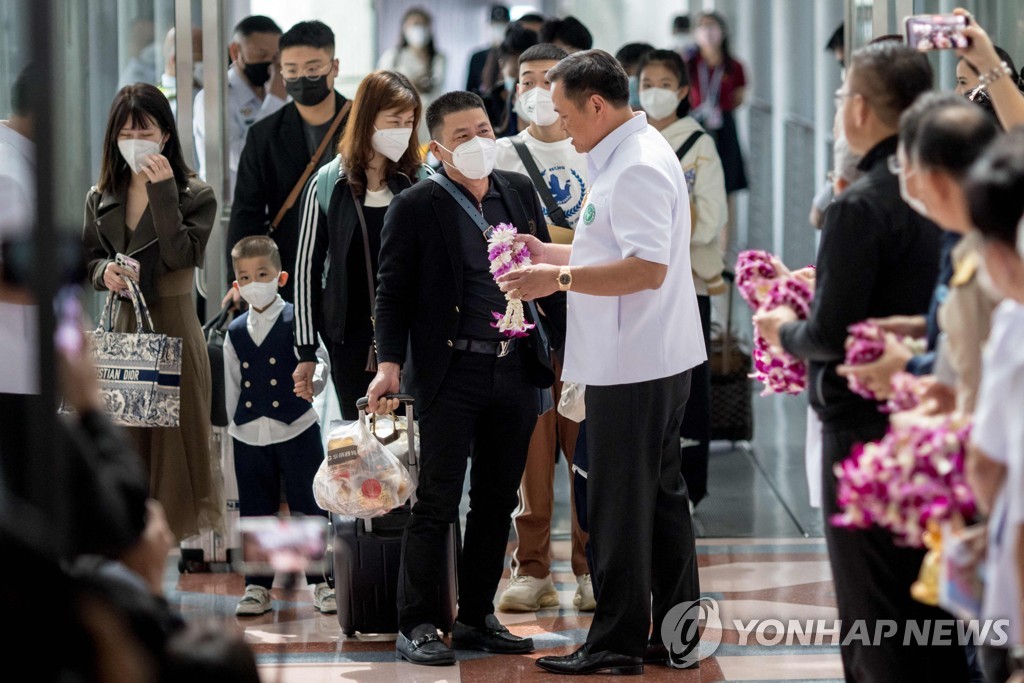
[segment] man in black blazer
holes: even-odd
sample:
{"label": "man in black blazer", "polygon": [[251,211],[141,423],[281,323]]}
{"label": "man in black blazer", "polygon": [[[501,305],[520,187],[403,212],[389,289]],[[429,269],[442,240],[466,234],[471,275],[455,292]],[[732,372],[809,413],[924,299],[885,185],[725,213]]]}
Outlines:
{"label": "man in black blazer", "polygon": [[554,378],[544,340],[559,345],[564,337],[565,297],[559,292],[538,302],[550,326],[532,330],[528,337],[510,340],[494,327],[493,311],[505,312],[506,300],[489,272],[486,238],[470,212],[481,214],[485,225],[509,224],[549,242],[543,211],[528,177],[494,170],[494,134],[480,97],[467,92],[451,92],[437,99],[426,112],[433,154],[443,162],[442,184],[428,178],[394,199],[384,221],[375,315],[379,370],[368,391],[371,408],[382,412],[397,405],[381,396],[399,391],[400,377],[415,398],[420,420],[421,455],[417,499],[405,534],[398,592],[399,629],[397,652],[409,661],[424,664],[452,664],[455,654],[437,637],[437,592],[445,565],[443,549],[448,528],[458,517],[467,460],[472,455],[470,502],[459,582],[459,615],[452,634],[454,647],[501,653],[532,652],[533,641],[511,635],[494,616],[493,598],[502,574],[506,544],[530,438],[539,412],[539,388],[550,387]]}
{"label": "man in black blazer", "polygon": [[[250,129],[240,159],[226,243],[228,273],[232,273],[230,248],[244,237],[268,234],[271,223],[298,181],[329,130],[336,116],[345,106],[346,98],[333,90],[340,62],[334,56],[336,40],[330,28],[318,21],[297,23],[280,38],[281,68],[287,91],[293,100],[278,111],[253,125]],[[299,201],[284,214],[271,236],[277,244],[286,270],[292,270],[296,260],[299,225]],[[345,124],[344,118],[318,162],[317,167],[324,165],[333,158]],[[293,285],[290,280],[279,292],[288,302],[293,300]],[[238,291],[230,289],[228,297]]]}

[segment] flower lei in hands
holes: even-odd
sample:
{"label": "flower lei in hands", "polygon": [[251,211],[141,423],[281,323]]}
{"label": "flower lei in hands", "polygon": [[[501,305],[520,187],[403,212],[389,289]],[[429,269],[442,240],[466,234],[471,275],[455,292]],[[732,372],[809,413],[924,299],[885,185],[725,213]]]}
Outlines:
{"label": "flower lei in hands", "polygon": [[843,512],[832,516],[831,523],[840,528],[866,529],[874,524],[891,531],[900,545],[922,547],[924,534],[930,521],[941,522],[970,517],[975,511],[974,497],[965,479],[964,465],[971,424],[962,416],[944,416],[936,418],[908,416],[893,422],[883,440],[856,446],[848,458],[833,467],[838,481],[837,500]]}
{"label": "flower lei in hands", "polygon": [[[513,225],[501,223],[494,227],[488,239],[488,256],[490,263],[490,272],[495,280],[508,273],[531,265],[530,251],[524,243],[516,244],[517,230]],[[506,292],[505,297],[508,303],[504,313],[492,312],[496,322],[491,325],[510,338],[526,337],[535,325],[526,321],[522,299],[512,298],[510,292]]]}
{"label": "flower lei in hands", "polygon": [[[777,393],[797,395],[807,388],[807,370],[806,363],[783,351],[774,351],[766,341],[755,331],[755,344],[753,352],[754,378],[766,385],[762,395]],[[797,315],[800,320],[808,318],[813,293],[807,283],[795,276],[775,281],[761,302],[760,310],[768,311],[783,306],[789,306]]]}
{"label": "flower lei in hands", "polygon": [[[800,319],[807,319],[813,294],[809,285],[800,278],[778,271],[769,252],[752,250],[739,253],[736,266],[736,284],[741,295],[753,310],[771,310],[783,305],[791,307]],[[751,376],[766,385],[762,395],[768,395],[774,393],[799,394],[806,388],[807,378],[806,363],[784,352],[777,354],[757,332],[755,326],[753,357],[754,372]]]}
{"label": "flower lei in hands", "polygon": [[[884,355],[886,344],[886,332],[876,324],[865,321],[849,326],[846,346],[845,365],[861,365],[875,362]],[[913,395],[914,383],[912,376],[899,377],[908,373],[896,373],[891,379],[894,395],[889,406],[879,408],[884,412],[895,412],[914,408],[920,400]],[[856,377],[851,375],[847,380],[850,390],[862,397],[871,400],[877,400],[877,396]],[[915,353],[922,353],[921,342],[910,337],[900,337],[899,342]]]}

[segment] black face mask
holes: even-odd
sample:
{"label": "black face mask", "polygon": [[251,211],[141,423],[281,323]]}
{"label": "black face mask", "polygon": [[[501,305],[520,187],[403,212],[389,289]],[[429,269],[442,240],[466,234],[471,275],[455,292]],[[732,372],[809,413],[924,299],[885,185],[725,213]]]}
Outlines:
{"label": "black face mask", "polygon": [[315,80],[311,80],[303,76],[292,82],[286,81],[285,84],[287,93],[299,104],[306,106],[314,106],[322,102],[330,93],[330,89],[327,84],[327,80],[326,76],[322,76]]}
{"label": "black face mask", "polygon": [[253,85],[259,87],[264,85],[269,79],[271,62],[263,62],[265,63],[246,64],[242,70],[247,80]]}

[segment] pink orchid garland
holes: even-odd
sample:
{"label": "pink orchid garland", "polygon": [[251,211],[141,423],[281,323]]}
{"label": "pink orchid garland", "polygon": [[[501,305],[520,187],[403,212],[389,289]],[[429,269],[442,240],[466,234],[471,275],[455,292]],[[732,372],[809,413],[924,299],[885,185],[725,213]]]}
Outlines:
{"label": "pink orchid garland", "polygon": [[[845,365],[860,365],[873,363],[883,356],[885,349],[885,333],[878,325],[865,321],[849,326],[846,346]],[[869,389],[855,376],[849,376],[848,381],[848,386],[852,392],[866,399],[873,400],[877,398],[874,392]]]}
{"label": "pink orchid garland", "polygon": [[[530,252],[524,243],[516,244],[517,230],[513,225],[501,223],[494,227],[488,239],[488,256],[490,263],[490,271],[494,280],[514,270],[531,266]],[[492,312],[496,322],[491,325],[510,338],[526,337],[535,325],[526,320],[522,300],[511,297],[510,293],[506,292],[505,297],[508,302],[505,313]]]}
{"label": "pink orchid garland", "polygon": [[837,500],[843,512],[832,516],[831,523],[840,528],[865,529],[877,524],[893,533],[899,545],[923,547],[923,535],[931,519],[940,522],[969,517],[975,513],[975,502],[964,473],[966,446],[970,432],[970,423],[961,416],[924,417],[908,416],[893,423],[881,441],[856,446],[848,458],[833,468],[838,481]]}
{"label": "pink orchid garland", "polygon": [[[736,266],[736,285],[743,298],[753,310],[771,310],[780,306],[788,306],[795,311],[799,319],[807,319],[814,293],[805,281],[795,276],[783,276],[772,263],[772,255],[767,251],[747,250],[739,254]],[[797,395],[805,390],[807,383],[807,370],[805,362],[784,352],[775,353],[757,331],[755,327],[752,355],[754,370],[751,376],[765,385],[762,395],[777,393]]]}
{"label": "pink orchid garland", "polygon": [[887,413],[894,413],[912,410],[918,406],[921,398],[918,389],[918,378],[907,372],[898,372],[891,378],[891,394],[885,405],[879,409]]}

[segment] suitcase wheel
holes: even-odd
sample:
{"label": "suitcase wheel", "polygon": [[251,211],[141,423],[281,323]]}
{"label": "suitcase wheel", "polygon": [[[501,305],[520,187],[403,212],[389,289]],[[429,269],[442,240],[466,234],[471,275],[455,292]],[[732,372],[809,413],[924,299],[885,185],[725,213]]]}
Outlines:
{"label": "suitcase wheel", "polygon": [[351,627],[347,627],[342,629],[343,634],[347,637],[354,637],[356,633],[356,629]]}

